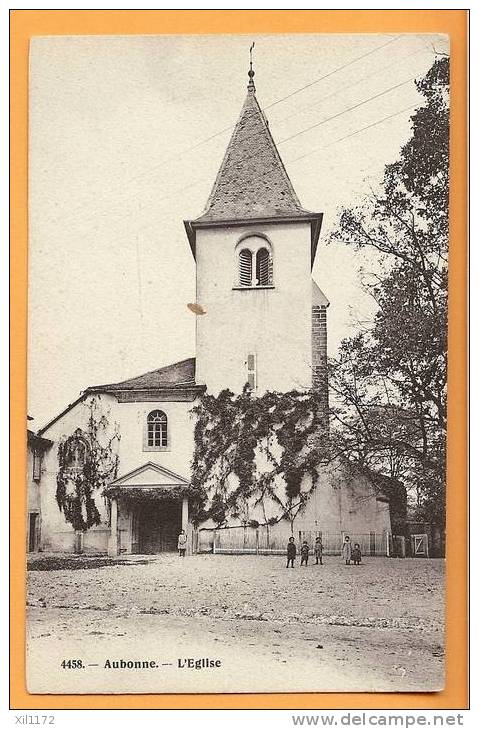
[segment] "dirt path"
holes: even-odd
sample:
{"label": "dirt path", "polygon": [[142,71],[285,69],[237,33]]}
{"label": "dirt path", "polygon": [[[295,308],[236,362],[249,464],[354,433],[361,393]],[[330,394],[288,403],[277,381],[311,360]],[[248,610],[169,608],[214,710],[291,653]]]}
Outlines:
{"label": "dirt path", "polygon": [[[34,692],[145,692],[384,691],[428,691],[442,688],[443,562],[373,559],[354,571],[332,558],[323,566],[286,571],[281,558],[192,556],[181,564],[170,554],[143,564],[85,570],[29,573],[28,658],[29,691]],[[105,661],[155,661],[154,668],[121,669],[105,668]],[[189,658],[221,661],[221,666],[210,668],[179,668],[178,662]],[[61,668],[62,660],[81,659],[87,667],[81,669]]]}

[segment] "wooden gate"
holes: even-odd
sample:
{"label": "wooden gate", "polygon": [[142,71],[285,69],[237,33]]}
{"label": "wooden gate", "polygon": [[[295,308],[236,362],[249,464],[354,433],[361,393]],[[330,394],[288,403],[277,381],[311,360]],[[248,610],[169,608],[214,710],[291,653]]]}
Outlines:
{"label": "wooden gate", "polygon": [[411,534],[412,549],[412,553],[414,557],[429,557],[428,544],[428,538],[427,534]]}

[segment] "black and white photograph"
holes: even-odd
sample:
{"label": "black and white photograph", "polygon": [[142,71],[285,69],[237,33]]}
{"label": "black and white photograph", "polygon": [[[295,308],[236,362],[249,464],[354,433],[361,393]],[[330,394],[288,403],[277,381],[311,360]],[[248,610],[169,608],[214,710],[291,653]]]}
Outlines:
{"label": "black and white photograph", "polygon": [[444,592],[446,531],[447,335],[449,219],[449,37],[410,33],[227,35],[36,36],[30,43],[29,86],[27,533],[27,690],[32,694],[154,694],[318,692],[438,692],[444,688]]}

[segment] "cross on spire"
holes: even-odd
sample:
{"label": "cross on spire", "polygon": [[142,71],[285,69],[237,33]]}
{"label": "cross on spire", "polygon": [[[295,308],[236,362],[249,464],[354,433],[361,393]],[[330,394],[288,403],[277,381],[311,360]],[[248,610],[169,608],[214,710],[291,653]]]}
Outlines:
{"label": "cross on spire", "polygon": [[248,85],[247,87],[249,91],[255,91],[254,78],[255,73],[253,69],[253,51],[255,44],[254,40],[252,44],[249,49],[250,61],[250,67],[248,72],[249,80]]}

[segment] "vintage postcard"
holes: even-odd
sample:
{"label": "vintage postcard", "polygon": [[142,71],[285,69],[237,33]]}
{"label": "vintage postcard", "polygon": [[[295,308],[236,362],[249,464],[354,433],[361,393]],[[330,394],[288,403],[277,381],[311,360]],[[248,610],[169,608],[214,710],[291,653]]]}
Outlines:
{"label": "vintage postcard", "polygon": [[253,35],[59,35],[32,37],[29,52],[29,128],[27,576],[26,677],[29,694],[152,694],[310,692],[439,692],[444,688],[448,283],[449,219],[449,36],[439,33],[387,32]]}

